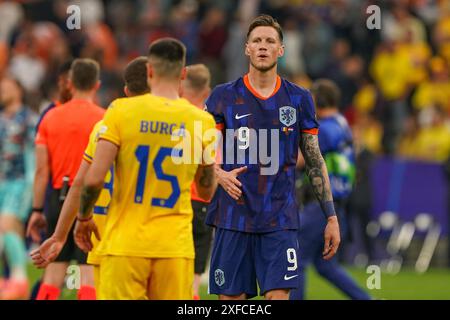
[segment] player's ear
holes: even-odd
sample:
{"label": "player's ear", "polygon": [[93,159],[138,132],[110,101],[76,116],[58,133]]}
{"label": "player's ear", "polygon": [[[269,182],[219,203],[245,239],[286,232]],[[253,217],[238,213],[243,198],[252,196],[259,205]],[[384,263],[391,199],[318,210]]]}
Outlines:
{"label": "player's ear", "polygon": [[278,53],[278,57],[282,57],[284,55],[285,47],[282,43],[282,45],[281,45]]}
{"label": "player's ear", "polygon": [[181,71],[181,80],[185,80],[187,76],[187,68],[185,67],[183,67]]}
{"label": "player's ear", "polygon": [[147,74],[148,78],[152,78],[153,76],[153,71],[152,67],[149,63],[145,64],[147,65]]}
{"label": "player's ear", "polygon": [[97,81],[96,85],[95,86],[95,91],[96,91],[100,88],[101,84],[101,81]]}
{"label": "player's ear", "polygon": [[71,93],[72,91],[73,93],[74,87],[73,82],[70,77],[67,79],[67,87]]}
{"label": "player's ear", "polygon": [[130,97],[130,93],[127,86],[125,85],[123,89],[124,90],[124,94],[128,97]]}
{"label": "player's ear", "polygon": [[250,56],[250,54],[248,46],[248,42],[246,42],[245,45],[245,54],[246,56]]}

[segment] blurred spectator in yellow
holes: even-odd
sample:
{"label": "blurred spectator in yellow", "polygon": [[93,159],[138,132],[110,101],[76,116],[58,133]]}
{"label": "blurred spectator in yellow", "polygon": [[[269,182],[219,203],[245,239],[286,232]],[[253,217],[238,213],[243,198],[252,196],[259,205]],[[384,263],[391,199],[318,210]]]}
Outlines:
{"label": "blurred spectator in yellow", "polygon": [[418,112],[413,112],[405,119],[405,123],[403,133],[399,144],[398,153],[399,156],[407,158],[415,158],[419,154],[418,149],[417,138],[419,134],[420,128],[418,121]]}
{"label": "blurred spectator in yellow", "polygon": [[376,53],[370,66],[370,73],[379,89],[381,94],[381,107],[380,120],[383,125],[382,149],[385,154],[394,154],[397,147],[401,132],[404,119],[407,114],[407,110],[406,97],[410,94],[411,88],[412,62],[411,64],[410,54],[406,48],[401,46],[398,42],[388,41],[381,45]]}
{"label": "blurred spectator in yellow", "polygon": [[444,59],[440,57],[434,57],[429,61],[430,78],[419,84],[412,98],[413,107],[417,109],[423,109],[435,105],[439,105],[444,108],[447,112],[450,112],[450,86],[449,69]]}
{"label": "blurred spectator in yellow", "polygon": [[[408,130],[402,140],[399,151],[400,155],[411,158],[434,162],[444,162],[448,160],[450,155],[450,127],[444,109],[437,105],[421,110],[419,113],[417,119],[411,118],[408,122]],[[418,125],[419,127],[418,133],[416,130]]]}
{"label": "blurred spectator in yellow", "polygon": [[436,23],[433,32],[433,37],[434,43],[437,48],[438,53],[447,60],[447,63],[450,63],[450,2],[447,0],[443,0],[445,1],[441,1],[440,10],[441,15],[439,19]]}
{"label": "blurred spectator in yellow", "polygon": [[396,1],[392,10],[387,12],[387,13],[384,17],[383,15],[381,32],[384,39],[394,41],[401,41],[411,35],[413,42],[426,42],[426,30],[423,22],[409,13],[407,1]]}
{"label": "blurred spectator in yellow", "polygon": [[427,79],[427,63],[432,55],[432,51],[429,44],[424,41],[414,41],[413,37],[411,32],[408,32],[404,40],[401,45],[410,55],[411,70],[410,71],[410,79],[411,84],[416,85]]}
{"label": "blurred spectator in yellow", "polygon": [[383,97],[387,100],[403,99],[407,94],[410,88],[410,83],[412,63],[411,64],[410,55],[406,47],[402,46],[398,42],[388,41],[389,42],[382,43],[375,54],[375,55],[370,66],[370,72],[380,90]]}

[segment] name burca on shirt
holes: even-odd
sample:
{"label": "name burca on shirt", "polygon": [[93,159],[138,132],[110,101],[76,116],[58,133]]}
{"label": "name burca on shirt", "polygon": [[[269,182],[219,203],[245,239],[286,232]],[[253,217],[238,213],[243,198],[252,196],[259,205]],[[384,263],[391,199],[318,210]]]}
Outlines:
{"label": "name burca on shirt", "polygon": [[160,134],[171,135],[173,134],[175,130],[179,130],[176,135],[183,136],[184,136],[185,125],[186,124],[182,123],[178,126],[178,124],[174,123],[168,123],[160,121],[146,121],[142,120],[140,123],[140,133],[147,133]]}

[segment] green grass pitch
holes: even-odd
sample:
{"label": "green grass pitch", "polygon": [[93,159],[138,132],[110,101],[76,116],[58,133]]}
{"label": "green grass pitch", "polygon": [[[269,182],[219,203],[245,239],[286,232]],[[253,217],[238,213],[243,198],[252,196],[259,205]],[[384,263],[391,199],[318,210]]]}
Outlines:
{"label": "green grass pitch", "polygon": [[[399,300],[426,300],[430,299],[443,300],[450,300],[450,269],[430,269],[426,274],[418,274],[414,270],[405,268],[399,273],[395,275],[384,273],[381,274],[381,289],[365,289],[374,299]],[[313,269],[309,269],[307,275],[307,299],[318,300],[335,300],[348,299],[341,292],[319,276]],[[365,269],[361,269],[350,267],[347,269],[350,273],[361,286],[366,288],[366,282],[370,274],[367,274]],[[42,271],[37,269],[30,265],[28,272],[33,284],[40,276]],[[64,289],[62,293],[61,299],[76,299],[76,292],[73,290]],[[216,295],[207,295],[207,285],[202,285],[201,290],[201,299],[217,299]]]}

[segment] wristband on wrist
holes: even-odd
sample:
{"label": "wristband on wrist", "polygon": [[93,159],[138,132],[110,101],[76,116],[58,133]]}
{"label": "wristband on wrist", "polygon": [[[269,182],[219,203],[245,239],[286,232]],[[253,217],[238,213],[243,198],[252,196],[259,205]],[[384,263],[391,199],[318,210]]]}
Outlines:
{"label": "wristband on wrist", "polygon": [[89,217],[82,218],[82,217],[77,216],[77,221],[82,222],[86,222],[92,219],[93,217],[92,213]]}
{"label": "wristband on wrist", "polygon": [[329,217],[336,216],[336,214],[333,201],[327,201],[323,204],[322,208],[325,215],[328,220]]}
{"label": "wristband on wrist", "polygon": [[40,207],[34,207],[33,206],[32,211],[35,212],[43,213],[44,209]]}

